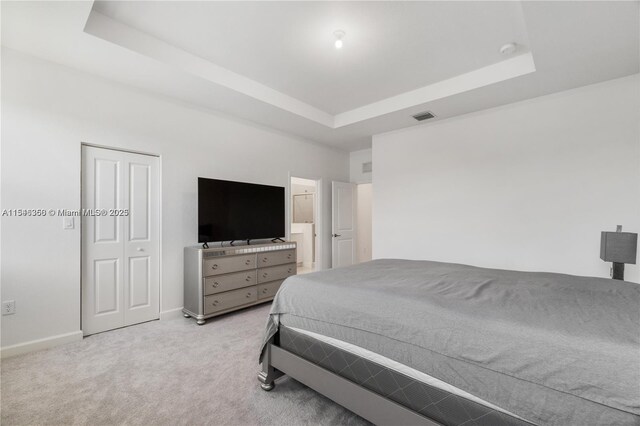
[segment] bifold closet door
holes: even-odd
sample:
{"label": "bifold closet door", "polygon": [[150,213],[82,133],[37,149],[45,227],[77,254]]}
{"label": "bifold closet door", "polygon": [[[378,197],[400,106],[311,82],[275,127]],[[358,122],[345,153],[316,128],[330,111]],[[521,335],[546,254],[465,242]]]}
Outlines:
{"label": "bifold closet door", "polygon": [[159,202],[158,157],[94,147],[82,146],[82,326],[84,336],[124,326],[159,318]]}

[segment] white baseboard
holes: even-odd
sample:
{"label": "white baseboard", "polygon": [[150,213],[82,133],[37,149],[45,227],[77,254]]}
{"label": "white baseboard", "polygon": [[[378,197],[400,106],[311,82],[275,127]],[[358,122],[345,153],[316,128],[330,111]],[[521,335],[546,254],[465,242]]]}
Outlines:
{"label": "white baseboard", "polygon": [[182,310],[183,308],[181,307],[165,311],[160,312],[160,320],[166,320],[178,318],[183,316]]}
{"label": "white baseboard", "polygon": [[50,348],[68,343],[82,340],[83,336],[83,332],[79,329],[78,331],[49,337],[0,348],[0,354],[1,358],[5,358],[18,355]]}

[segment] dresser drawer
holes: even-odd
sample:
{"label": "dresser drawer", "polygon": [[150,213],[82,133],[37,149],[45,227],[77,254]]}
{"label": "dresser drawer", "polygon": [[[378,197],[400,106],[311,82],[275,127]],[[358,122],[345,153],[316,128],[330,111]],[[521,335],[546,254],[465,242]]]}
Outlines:
{"label": "dresser drawer", "polygon": [[258,284],[265,283],[271,281],[284,279],[288,277],[296,274],[296,263],[270,267],[266,268],[262,268],[258,270]]}
{"label": "dresser drawer", "polygon": [[237,290],[212,295],[204,297],[204,311],[205,315],[229,309],[247,304],[252,303],[257,301],[257,287],[253,286]]}
{"label": "dresser drawer", "polygon": [[255,253],[250,255],[244,255],[228,257],[213,258],[205,259],[203,262],[203,276],[217,275],[240,271],[255,268],[256,262],[256,257]]}
{"label": "dresser drawer", "polygon": [[258,285],[258,299],[273,298],[277,292],[284,280],[279,280],[277,281],[271,282]]}
{"label": "dresser drawer", "polygon": [[257,258],[257,267],[261,268],[261,267],[292,263],[292,262],[296,262],[295,250],[281,250],[279,251],[258,253]]}
{"label": "dresser drawer", "polygon": [[257,284],[257,272],[254,268],[245,272],[234,273],[230,274],[212,276],[204,279],[204,295],[208,295],[237,289]]}

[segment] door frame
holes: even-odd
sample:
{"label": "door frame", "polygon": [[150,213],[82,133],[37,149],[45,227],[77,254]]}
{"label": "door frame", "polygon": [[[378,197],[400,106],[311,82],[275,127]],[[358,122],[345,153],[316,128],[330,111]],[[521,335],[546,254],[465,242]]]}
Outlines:
{"label": "door frame", "polygon": [[315,220],[315,249],[316,257],[314,271],[320,271],[324,269],[324,255],[323,232],[323,223],[324,219],[323,208],[323,193],[324,179],[320,177],[294,173],[290,171],[288,173],[288,182],[286,188],[286,238],[289,242],[291,238],[292,208],[291,202],[292,194],[292,185],[291,181],[292,177],[306,179],[315,181],[316,185],[316,194],[314,214]]}
{"label": "door frame", "polygon": [[[80,209],[82,209],[83,191],[82,181],[83,171],[82,150],[83,146],[103,149],[150,156],[158,158],[158,204],[159,208],[158,215],[158,283],[159,287],[158,314],[158,318],[162,321],[163,291],[163,276],[162,272],[163,252],[163,237],[162,228],[163,220],[162,195],[163,191],[162,180],[162,155],[148,152],[92,143],[81,141],[79,148],[80,166],[80,172],[79,176],[80,184]],[[83,331],[83,325],[82,321],[83,315],[83,284],[82,279],[83,257],[84,249],[83,245],[82,224],[81,222],[75,226],[79,226],[80,254],[80,281],[79,285],[80,309],[80,330]],[[179,313],[182,308],[178,308]]]}

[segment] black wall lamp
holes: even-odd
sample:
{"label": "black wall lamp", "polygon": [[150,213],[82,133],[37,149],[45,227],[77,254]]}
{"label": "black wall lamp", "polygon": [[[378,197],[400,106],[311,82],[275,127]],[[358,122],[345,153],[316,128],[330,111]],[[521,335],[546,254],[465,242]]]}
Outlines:
{"label": "black wall lamp", "polygon": [[638,233],[622,232],[622,226],[618,224],[616,232],[602,232],[601,237],[600,258],[605,261],[609,262],[613,262],[612,271],[611,275],[613,279],[624,280],[624,263],[636,264],[637,244]]}

